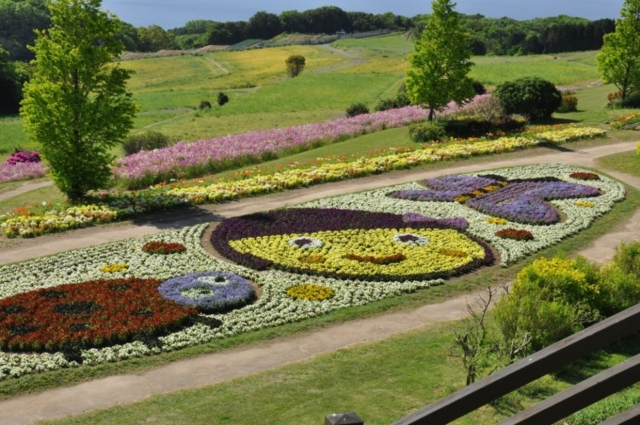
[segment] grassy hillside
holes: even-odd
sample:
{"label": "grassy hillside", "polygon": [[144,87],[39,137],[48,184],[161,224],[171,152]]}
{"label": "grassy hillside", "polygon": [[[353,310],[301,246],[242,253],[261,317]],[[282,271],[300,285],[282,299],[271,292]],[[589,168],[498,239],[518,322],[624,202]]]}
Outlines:
{"label": "grassy hillside", "polygon": [[[149,130],[161,131],[176,140],[193,140],[249,131],[319,122],[343,116],[346,108],[354,102],[362,102],[372,108],[379,98],[394,96],[402,82],[407,64],[406,58],[413,46],[402,33],[377,37],[339,40],[329,46],[291,46],[232,52],[215,52],[199,56],[188,55],[123,62],[123,66],[136,71],[128,85],[141,109],[135,120],[134,133]],[[470,74],[490,88],[505,81],[524,76],[538,76],[549,80],[558,85],[582,88],[599,84],[594,62],[596,52],[578,52],[551,56],[497,57],[474,57],[475,66]],[[603,109],[607,93],[614,91],[614,87],[600,86],[578,91],[580,112],[557,117],[593,124],[621,115],[626,111],[608,111]],[[16,146],[33,147],[26,140],[19,117],[0,119],[0,160],[4,159]],[[302,75],[292,80],[286,77],[284,62],[291,53],[305,56],[307,65]],[[218,91],[224,91],[230,98],[230,102],[222,108],[216,102]],[[198,111],[197,107],[203,99],[214,105],[211,110]]]}

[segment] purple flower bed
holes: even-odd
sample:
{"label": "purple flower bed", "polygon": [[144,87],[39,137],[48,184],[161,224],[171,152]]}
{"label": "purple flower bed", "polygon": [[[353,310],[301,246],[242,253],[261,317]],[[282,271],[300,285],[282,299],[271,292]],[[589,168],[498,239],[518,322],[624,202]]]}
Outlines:
{"label": "purple flower bed", "polygon": [[0,164],[0,183],[38,178],[43,177],[48,171],[47,167],[41,162],[27,162],[23,163],[10,164],[4,163]]}
{"label": "purple flower bed", "polygon": [[[113,171],[116,178],[128,181],[131,187],[139,187],[175,178],[193,177],[208,172],[214,172],[225,162],[231,162],[250,157],[260,157],[264,154],[281,151],[288,148],[307,145],[324,140],[331,141],[389,128],[404,126],[427,118],[429,111],[418,106],[410,106],[402,108],[328,121],[323,123],[311,124],[287,128],[257,131],[202,140],[191,143],[181,142],[167,148],[141,152],[117,160]],[[458,107],[452,102],[441,114],[445,115],[467,107]]]}
{"label": "purple flower bed", "polygon": [[490,215],[503,218],[511,221],[529,224],[551,224],[556,223],[561,219],[558,211],[551,205],[546,202],[550,200],[589,197],[593,197],[601,195],[599,189],[590,186],[556,181],[524,181],[509,184],[503,188],[476,198],[469,199],[465,204],[479,211]]}
{"label": "purple flower bed", "polygon": [[160,295],[164,298],[175,302],[180,305],[200,308],[203,312],[212,313],[218,313],[241,307],[252,301],[256,295],[253,287],[249,281],[233,273],[225,272],[201,272],[192,273],[165,281],[158,288]]}
{"label": "purple flower bed", "polygon": [[483,177],[451,175],[426,180],[422,182],[432,190],[403,190],[390,193],[389,196],[401,199],[419,201],[454,201],[457,197],[493,184],[497,183],[494,179]]}
{"label": "purple flower bed", "polygon": [[[546,201],[552,200],[600,196],[600,191],[596,187],[564,182],[554,178],[526,179],[516,179],[508,181],[499,176],[488,175],[475,177],[452,175],[424,181],[433,190],[406,190],[389,193],[390,196],[400,199],[420,201],[453,201],[464,195],[470,197],[464,201],[466,205],[486,214],[516,222],[531,224],[552,224],[560,221],[560,216],[557,210]],[[504,184],[506,181],[507,185],[494,191],[485,191],[484,188]]]}
{"label": "purple flower bed", "polygon": [[440,226],[449,227],[460,230],[465,230],[469,228],[469,223],[464,217],[457,217],[440,219],[428,217],[417,213],[408,212],[403,214],[403,221],[408,224],[421,224],[425,227],[436,227]]}
{"label": "purple flower bed", "polygon": [[[422,217],[425,219],[406,222],[403,215],[389,213],[334,209],[300,208],[259,213],[226,219],[219,224],[213,232],[210,239],[213,246],[220,254],[239,264],[259,270],[263,270],[273,267],[296,273],[316,273],[306,269],[281,265],[253,255],[238,252],[229,245],[229,241],[238,240],[243,238],[298,233],[310,233],[324,231],[336,231],[352,229],[385,229],[428,228],[449,229],[454,228],[447,220]],[[315,274],[326,277],[371,280],[423,280],[465,273],[486,264],[491,264],[494,258],[490,248],[486,243],[473,236],[462,232],[469,238],[481,245],[485,251],[485,257],[474,261],[450,272],[436,273],[425,275],[382,276],[352,275],[319,272]],[[452,220],[459,225],[464,225],[461,221]]]}

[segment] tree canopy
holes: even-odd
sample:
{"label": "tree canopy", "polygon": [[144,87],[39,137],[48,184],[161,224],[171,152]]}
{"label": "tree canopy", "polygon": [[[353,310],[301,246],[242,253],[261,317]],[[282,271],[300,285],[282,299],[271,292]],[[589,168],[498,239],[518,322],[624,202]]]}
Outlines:
{"label": "tree canopy", "polygon": [[471,52],[468,46],[469,35],[462,26],[459,14],[454,10],[455,4],[448,0],[434,0],[432,4],[433,12],[429,17],[419,40],[416,41],[414,50],[409,56],[410,67],[406,70],[407,76],[405,80],[407,91],[407,95],[413,104],[423,104],[426,108],[430,109],[429,120],[433,119],[436,110],[440,110],[452,100],[459,103],[474,96],[472,80],[467,76],[473,64],[470,60]]}
{"label": "tree canopy", "polygon": [[604,37],[604,45],[596,59],[596,64],[601,77],[605,83],[613,83],[622,93],[623,101],[631,91],[640,89],[640,0],[625,0],[621,13],[621,19],[616,22],[615,32],[608,34]]}
{"label": "tree canopy", "polygon": [[104,187],[111,176],[110,164],[114,158],[110,150],[123,141],[132,126],[136,108],[125,85],[131,73],[114,62],[124,49],[123,44],[114,37],[121,27],[116,17],[100,10],[101,0],[57,0],[48,2],[53,24],[48,30],[38,31],[34,48],[35,58],[31,63],[35,70],[31,80],[25,84],[21,113],[28,135],[37,142],[43,158],[50,167],[54,183],[69,199],[76,199],[85,195],[88,191]]}

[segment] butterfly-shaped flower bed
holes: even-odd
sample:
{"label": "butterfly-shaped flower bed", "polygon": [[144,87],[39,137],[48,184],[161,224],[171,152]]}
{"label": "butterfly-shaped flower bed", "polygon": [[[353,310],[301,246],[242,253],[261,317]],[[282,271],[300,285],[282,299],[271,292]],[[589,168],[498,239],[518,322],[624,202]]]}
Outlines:
{"label": "butterfly-shaped flower bed", "polygon": [[[217,226],[211,237],[212,244],[219,253],[235,262],[258,270],[275,269],[342,279],[358,279],[378,281],[401,281],[419,279],[430,279],[463,273],[493,261],[491,250],[484,242],[461,231],[469,225],[464,219],[435,219],[415,214],[404,215],[335,209],[293,209],[267,212],[228,219]],[[457,255],[453,255],[445,249],[455,249]]]}
{"label": "butterfly-shaped flower bed", "polygon": [[441,201],[460,202],[483,213],[515,222],[530,224],[553,224],[560,221],[560,215],[557,209],[546,201],[552,200],[601,196],[601,192],[595,187],[561,181],[554,177],[506,180],[503,176],[495,175],[471,176],[452,175],[427,180],[423,183],[430,189],[424,190],[405,190],[392,192],[388,195],[399,199],[422,201]]}

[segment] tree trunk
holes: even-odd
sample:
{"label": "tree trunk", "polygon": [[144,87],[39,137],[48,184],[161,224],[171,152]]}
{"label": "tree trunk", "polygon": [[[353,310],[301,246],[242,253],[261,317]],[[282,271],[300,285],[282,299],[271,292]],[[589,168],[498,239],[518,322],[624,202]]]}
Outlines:
{"label": "tree trunk", "polygon": [[430,109],[428,119],[428,121],[433,121],[434,115],[435,117],[435,113],[434,109]]}

